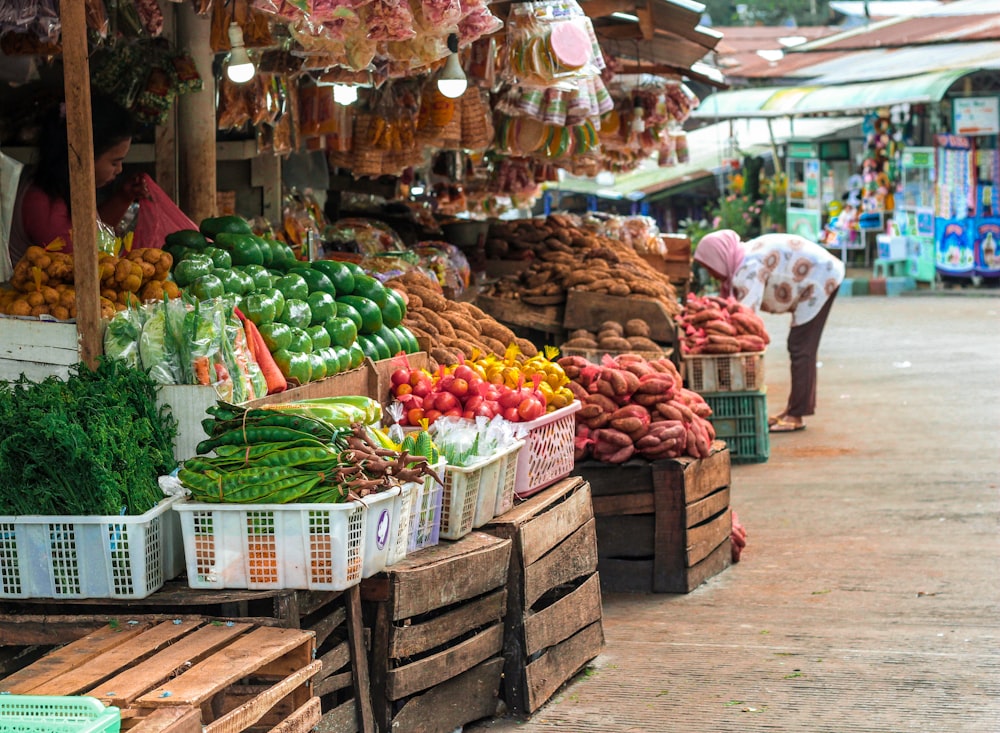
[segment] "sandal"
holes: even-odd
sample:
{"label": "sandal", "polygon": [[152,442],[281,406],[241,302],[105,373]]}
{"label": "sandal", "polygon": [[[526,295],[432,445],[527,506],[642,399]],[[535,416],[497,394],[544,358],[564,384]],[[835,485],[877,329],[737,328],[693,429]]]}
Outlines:
{"label": "sandal", "polygon": [[804,423],[795,423],[779,417],[774,424],[769,426],[769,433],[779,433],[800,431],[805,430],[806,426]]}
{"label": "sandal", "polygon": [[770,428],[774,426],[780,422],[784,421],[787,415],[783,413],[776,416],[768,416],[768,427]]}

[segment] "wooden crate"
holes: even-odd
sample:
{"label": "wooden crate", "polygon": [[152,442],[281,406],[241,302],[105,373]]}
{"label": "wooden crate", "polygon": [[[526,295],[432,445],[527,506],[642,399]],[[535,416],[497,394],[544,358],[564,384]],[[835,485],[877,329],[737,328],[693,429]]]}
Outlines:
{"label": "wooden crate", "polygon": [[77,324],[0,316],[0,381],[14,381],[23,373],[29,380],[40,381],[52,375],[64,379],[69,375],[70,367],[81,361]]}
{"label": "wooden crate", "polygon": [[315,658],[315,635],[311,631],[189,618],[158,622],[146,622],[116,626],[109,624],[69,644],[59,647],[29,666],[0,681],[0,688],[13,694],[38,695],[88,695],[121,709],[123,730],[139,733],[229,733],[280,730],[308,732],[320,719],[320,705],[313,691],[313,679],[323,664]]}
{"label": "wooden crate", "polygon": [[609,320],[617,321],[623,324],[630,319],[637,318],[645,320],[650,329],[649,338],[658,343],[673,346],[676,342],[676,333],[673,320],[663,303],[655,299],[633,295],[627,296],[618,296],[572,289],[567,291],[563,324],[566,330],[583,329],[594,331],[603,322]]}
{"label": "wooden crate", "polygon": [[67,602],[48,599],[30,600],[7,600],[0,603],[0,676],[21,669],[44,655],[55,645],[70,643],[109,624],[121,627],[195,617],[208,617],[219,623],[234,622],[308,630],[315,635],[316,657],[323,665],[313,678],[315,694],[320,704],[324,731],[340,733],[373,733],[374,727],[368,685],[368,671],[360,604],[360,594],[357,586],[342,592],[291,590],[250,591],[246,590],[207,591],[191,589],[181,581],[170,581],[159,591],[147,598],[133,601],[81,600]]}
{"label": "wooden crate", "polygon": [[507,704],[514,713],[524,715],[533,713],[601,651],[604,643],[596,532],[589,485],[579,477],[571,476],[540,492],[487,525],[484,530],[512,541],[504,641],[504,693]]}
{"label": "wooden crate", "polygon": [[409,733],[449,733],[469,722],[496,714],[503,669],[503,620],[511,542],[480,532],[472,532],[456,542],[446,542],[418,551],[374,577],[362,581],[361,592],[366,621],[371,629],[370,679],[375,719],[379,732],[402,731]]}
{"label": "wooden crate", "polygon": [[516,326],[561,336],[564,330],[564,308],[563,304],[541,305],[529,305],[518,300],[488,296],[480,294],[475,300],[475,304],[486,313],[498,321],[509,326]]}
{"label": "wooden crate", "polygon": [[578,463],[575,471],[590,482],[597,525],[601,585],[605,591],[687,593],[731,564],[730,454],[724,443],[716,441],[711,455],[704,459],[683,458],[654,461],[634,460],[618,465],[589,461]]}

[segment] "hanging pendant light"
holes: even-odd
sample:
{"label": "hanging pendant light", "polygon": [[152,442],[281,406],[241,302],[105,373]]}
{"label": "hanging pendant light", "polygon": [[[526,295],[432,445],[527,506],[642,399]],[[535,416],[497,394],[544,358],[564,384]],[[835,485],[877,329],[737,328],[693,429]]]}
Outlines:
{"label": "hanging pendant light", "polygon": [[436,82],[439,92],[444,96],[452,99],[461,97],[465,92],[468,86],[467,76],[461,66],[458,54],[458,35],[453,33],[448,36],[447,42],[450,53],[445,64],[438,73]]}
{"label": "hanging pendant light", "polygon": [[244,44],[243,32],[240,26],[236,22],[229,24],[228,33],[231,47],[231,51],[226,70],[227,77],[234,83],[239,84],[245,83],[252,79],[256,72],[256,68],[249,56]]}

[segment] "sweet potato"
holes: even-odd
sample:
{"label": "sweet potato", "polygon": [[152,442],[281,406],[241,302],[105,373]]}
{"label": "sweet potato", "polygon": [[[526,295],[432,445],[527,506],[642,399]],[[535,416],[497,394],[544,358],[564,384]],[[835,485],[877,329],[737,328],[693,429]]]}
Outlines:
{"label": "sweet potato", "polygon": [[592,430],[600,429],[605,427],[609,424],[610,417],[609,413],[602,412],[595,416],[582,420],[585,426]]}
{"label": "sweet potato", "polygon": [[647,394],[637,392],[630,397],[631,401],[636,404],[641,405],[649,409],[654,409],[656,405],[670,398],[669,395],[655,394]]}
{"label": "sweet potato", "polygon": [[658,413],[668,420],[684,421],[684,415],[679,409],[676,402],[671,401],[669,402],[663,402],[656,405],[656,409]]}
{"label": "sweet potato", "polygon": [[650,422],[650,417],[648,412],[642,407],[638,405],[630,405],[620,409],[611,415],[609,423],[612,429],[618,430],[627,434],[634,439],[634,433],[644,433]]}
{"label": "sweet potato", "polygon": [[645,320],[636,318],[637,319],[630,319],[624,323],[624,332],[627,337],[649,337],[650,331],[649,325]]}
{"label": "sweet potato", "polygon": [[627,434],[615,429],[606,428],[594,431],[594,438],[600,443],[604,443],[614,445],[621,447],[634,444],[632,440]]}
{"label": "sweet potato", "polygon": [[647,394],[664,395],[673,393],[675,385],[672,379],[667,378],[664,374],[658,378],[654,377],[649,378],[645,377],[641,378],[640,383],[636,389],[636,393],[641,394]]}
{"label": "sweet potato", "polygon": [[624,395],[629,393],[628,384],[622,372],[616,368],[610,367],[603,367],[601,375],[601,379],[607,381],[611,386],[615,395]]}
{"label": "sweet potato", "polygon": [[612,399],[602,394],[596,393],[592,394],[588,394],[583,401],[585,404],[590,404],[599,406],[603,412],[610,414],[615,412],[618,408]]}

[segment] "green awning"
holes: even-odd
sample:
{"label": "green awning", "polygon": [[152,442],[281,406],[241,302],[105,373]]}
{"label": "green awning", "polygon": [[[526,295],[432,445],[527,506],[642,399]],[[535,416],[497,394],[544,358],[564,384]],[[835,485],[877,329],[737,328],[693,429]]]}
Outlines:
{"label": "green awning", "polygon": [[843,112],[854,112],[905,103],[917,104],[939,102],[956,81],[972,72],[968,68],[923,74],[911,77],[827,87],[816,89],[798,100],[793,107],[794,113]]}
{"label": "green awning", "polygon": [[954,69],[895,79],[825,86],[773,87],[717,92],[704,99],[692,113],[692,117],[703,119],[719,119],[790,116],[823,113],[854,113],[886,106],[905,103],[928,103],[940,101],[955,82],[975,69]]}

